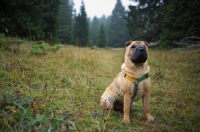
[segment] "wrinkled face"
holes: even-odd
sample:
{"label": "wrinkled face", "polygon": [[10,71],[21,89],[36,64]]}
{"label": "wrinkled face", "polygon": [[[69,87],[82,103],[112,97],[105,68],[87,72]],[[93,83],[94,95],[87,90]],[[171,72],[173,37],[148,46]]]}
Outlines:
{"label": "wrinkled face", "polygon": [[128,57],[132,62],[133,63],[145,63],[148,58],[148,43],[144,41],[130,41],[126,42],[126,54]]}

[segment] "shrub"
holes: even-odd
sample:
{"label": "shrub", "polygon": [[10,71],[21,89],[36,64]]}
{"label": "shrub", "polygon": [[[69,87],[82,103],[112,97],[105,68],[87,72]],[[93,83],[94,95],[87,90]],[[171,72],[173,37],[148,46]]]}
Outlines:
{"label": "shrub", "polygon": [[60,46],[58,45],[52,46],[52,47],[47,43],[43,41],[40,41],[37,43],[32,44],[32,45],[30,53],[37,55],[46,55],[48,51],[53,51],[54,52],[60,49]]}
{"label": "shrub", "polygon": [[31,51],[29,51],[33,54],[38,55],[46,54],[49,49],[50,46],[48,46],[50,45],[42,41],[41,41],[39,42],[37,43],[39,44],[32,44]]}
{"label": "shrub", "polygon": [[19,46],[20,44],[26,42],[24,40],[17,38],[13,38],[5,37],[5,35],[4,34],[0,34],[0,48],[6,50],[10,51],[19,52],[20,51]]}

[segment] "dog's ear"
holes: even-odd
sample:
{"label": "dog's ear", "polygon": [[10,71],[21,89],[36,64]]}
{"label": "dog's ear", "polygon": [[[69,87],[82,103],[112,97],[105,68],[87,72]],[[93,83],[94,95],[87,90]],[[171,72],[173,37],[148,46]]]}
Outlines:
{"label": "dog's ear", "polygon": [[131,39],[129,42],[128,40],[125,44],[125,47],[127,47],[132,43]]}
{"label": "dog's ear", "polygon": [[148,43],[145,41],[143,41],[147,47],[148,47]]}

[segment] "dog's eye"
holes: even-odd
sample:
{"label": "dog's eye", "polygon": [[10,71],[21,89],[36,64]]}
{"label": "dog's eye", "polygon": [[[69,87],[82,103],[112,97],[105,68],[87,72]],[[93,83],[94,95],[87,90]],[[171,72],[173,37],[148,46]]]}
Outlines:
{"label": "dog's eye", "polygon": [[137,47],[133,45],[131,48],[133,49]]}

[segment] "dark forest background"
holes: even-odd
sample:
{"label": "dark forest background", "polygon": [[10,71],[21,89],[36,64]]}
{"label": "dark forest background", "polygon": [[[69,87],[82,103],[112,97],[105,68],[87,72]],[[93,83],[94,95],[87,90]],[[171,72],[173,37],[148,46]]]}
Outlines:
{"label": "dark forest background", "polygon": [[111,15],[107,17],[103,15],[101,18],[93,17],[95,18],[88,18],[83,0],[80,9],[80,14],[75,12],[73,0],[1,0],[0,9],[0,33],[4,33],[6,37],[17,37],[34,41],[42,40],[52,44],[56,43],[71,44],[79,46],[116,47],[124,47],[124,43],[129,40],[143,40],[149,42],[159,42],[162,47],[175,47],[174,41],[179,41],[184,38],[190,36],[199,36],[200,32],[200,0],[194,0],[190,1],[186,0],[131,0],[139,3],[137,6],[129,6],[129,11],[126,11],[122,4],[121,0],[116,0],[116,3]]}

